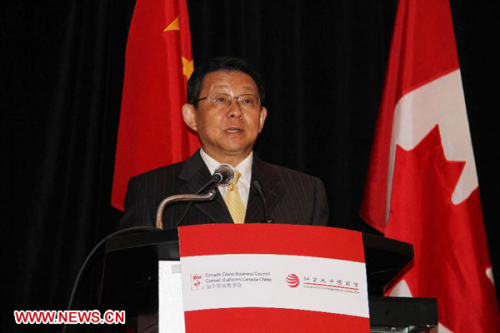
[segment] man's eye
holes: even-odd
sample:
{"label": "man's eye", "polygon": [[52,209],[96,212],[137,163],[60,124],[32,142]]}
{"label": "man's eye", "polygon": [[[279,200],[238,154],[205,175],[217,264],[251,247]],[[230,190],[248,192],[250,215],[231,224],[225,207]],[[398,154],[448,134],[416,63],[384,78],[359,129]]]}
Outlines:
{"label": "man's eye", "polygon": [[240,104],[246,105],[249,106],[254,106],[258,104],[257,100],[254,96],[250,96],[246,97],[240,98]]}
{"label": "man's eye", "polygon": [[227,103],[227,99],[228,101],[227,97],[223,96],[217,96],[214,98],[214,102],[217,103]]}

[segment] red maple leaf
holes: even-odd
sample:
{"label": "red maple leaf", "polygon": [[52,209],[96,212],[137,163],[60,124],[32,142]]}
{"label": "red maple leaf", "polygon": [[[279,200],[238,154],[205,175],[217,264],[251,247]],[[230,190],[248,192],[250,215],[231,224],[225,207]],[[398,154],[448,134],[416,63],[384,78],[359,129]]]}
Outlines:
{"label": "red maple leaf", "polygon": [[494,284],[487,278],[486,269],[491,267],[489,258],[479,194],[477,189],[464,201],[457,205],[452,203],[451,197],[463,169],[465,163],[449,161],[445,158],[438,125],[412,150],[407,151],[398,146],[396,153],[390,213],[389,219],[386,229],[386,236],[414,244],[415,260],[402,277],[407,283],[414,297],[428,297],[437,298],[439,322],[454,332],[500,332],[499,314]]}

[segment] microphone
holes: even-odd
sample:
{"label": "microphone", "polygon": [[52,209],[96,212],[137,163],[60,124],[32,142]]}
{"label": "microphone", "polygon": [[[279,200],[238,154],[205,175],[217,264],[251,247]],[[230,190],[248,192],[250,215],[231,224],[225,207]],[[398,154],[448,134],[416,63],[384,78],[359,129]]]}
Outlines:
{"label": "microphone", "polygon": [[264,211],[264,219],[260,222],[265,223],[275,223],[274,219],[270,218],[267,212],[267,208],[266,201],[262,192],[262,188],[260,184],[257,180],[256,180],[252,182],[252,183],[254,191],[258,194],[262,202]]}
{"label": "microphone", "polygon": [[217,186],[227,186],[231,184],[234,180],[235,176],[235,172],[233,168],[233,167],[228,164],[220,164],[215,170],[213,176],[212,174],[213,183]]}

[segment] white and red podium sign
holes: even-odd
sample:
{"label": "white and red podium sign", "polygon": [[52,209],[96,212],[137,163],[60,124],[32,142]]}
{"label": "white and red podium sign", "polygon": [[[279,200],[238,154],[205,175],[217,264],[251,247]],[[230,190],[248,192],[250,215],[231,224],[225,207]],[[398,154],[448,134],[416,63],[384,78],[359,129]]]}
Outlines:
{"label": "white and red podium sign", "polygon": [[186,332],[369,332],[370,330],[365,262],[361,233],[342,229],[314,226],[250,224],[238,225],[218,224],[181,227],[179,232],[182,278],[182,289]]}

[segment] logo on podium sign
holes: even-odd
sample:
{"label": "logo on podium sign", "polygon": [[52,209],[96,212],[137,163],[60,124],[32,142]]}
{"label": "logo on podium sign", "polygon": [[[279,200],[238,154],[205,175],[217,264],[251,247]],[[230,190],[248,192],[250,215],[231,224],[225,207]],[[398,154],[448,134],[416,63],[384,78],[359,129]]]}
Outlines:
{"label": "logo on podium sign", "polygon": [[288,274],[286,281],[289,287],[294,288],[298,287],[300,283],[300,280],[297,275],[292,273],[293,274]]}
{"label": "logo on podium sign", "polygon": [[198,274],[191,274],[191,290],[200,290],[204,289],[202,275]]}

